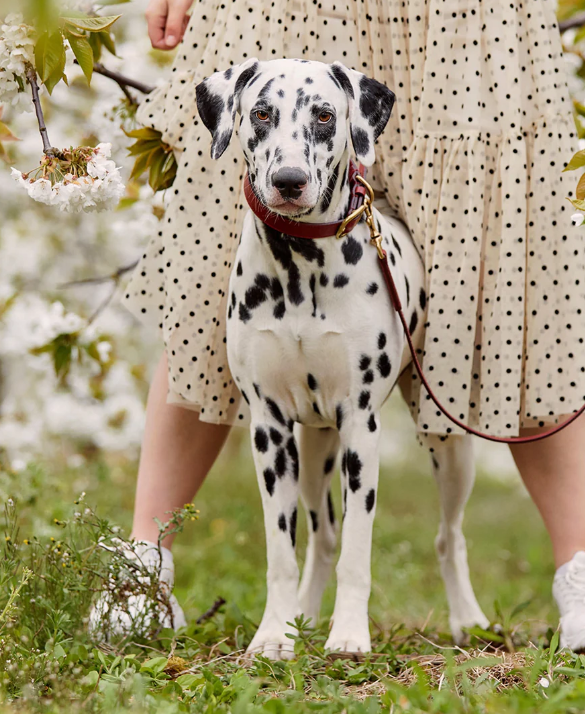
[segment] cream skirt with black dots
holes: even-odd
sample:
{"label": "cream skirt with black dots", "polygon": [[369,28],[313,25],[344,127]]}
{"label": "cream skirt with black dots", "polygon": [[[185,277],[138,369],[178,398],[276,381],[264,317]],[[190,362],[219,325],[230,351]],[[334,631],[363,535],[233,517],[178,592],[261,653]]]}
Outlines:
{"label": "cream skirt with black dots", "polygon": [[[453,413],[470,424],[497,435],[516,435],[520,427],[552,422],[578,408],[585,399],[584,232],[571,226],[569,201],[576,175],[560,173],[578,147],[552,0],[363,0],[352,2],[297,0],[197,0],[169,82],[157,89],[140,107],[139,120],[160,130],[179,155],[179,168],[159,234],[153,237],[129,285],[126,302],[134,313],[161,329],[168,353],[170,401],[199,410],[204,421],[247,424],[248,414],[228,370],[225,340],[226,292],[246,205],[242,187],[245,164],[236,135],[219,161],[209,159],[210,135],[197,117],[194,86],[205,77],[254,55],[260,59],[300,57],[328,62],[338,60],[388,85],[398,98],[388,127],[377,142],[377,159],[368,176],[387,199],[389,211],[405,221],[426,264],[429,305],[423,365],[437,395]],[[417,381],[412,409],[419,431],[438,433],[457,430],[439,413]]]}

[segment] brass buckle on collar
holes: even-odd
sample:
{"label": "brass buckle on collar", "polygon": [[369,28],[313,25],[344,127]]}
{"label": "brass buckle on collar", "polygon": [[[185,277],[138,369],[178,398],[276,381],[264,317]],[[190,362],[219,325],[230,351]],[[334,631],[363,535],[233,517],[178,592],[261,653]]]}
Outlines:
{"label": "brass buckle on collar", "polygon": [[374,193],[373,189],[363,176],[357,173],[356,179],[362,183],[368,190],[368,195],[364,197],[364,201],[362,205],[356,209],[348,216],[343,220],[336,234],[336,238],[342,238],[345,234],[345,230],[348,224],[365,212],[366,214],[366,220],[370,233],[370,241],[376,248],[380,259],[384,259],[385,255],[381,246],[382,236],[377,230],[374,223],[373,214],[371,209],[374,198]]}

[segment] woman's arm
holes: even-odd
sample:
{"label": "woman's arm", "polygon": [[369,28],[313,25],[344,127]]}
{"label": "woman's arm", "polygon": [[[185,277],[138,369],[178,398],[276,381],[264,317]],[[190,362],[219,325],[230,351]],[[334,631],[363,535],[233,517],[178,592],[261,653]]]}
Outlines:
{"label": "woman's arm", "polygon": [[182,38],[189,19],[187,13],[194,0],[150,0],[145,15],[147,20],[149,37],[154,48],[165,50],[174,48]]}

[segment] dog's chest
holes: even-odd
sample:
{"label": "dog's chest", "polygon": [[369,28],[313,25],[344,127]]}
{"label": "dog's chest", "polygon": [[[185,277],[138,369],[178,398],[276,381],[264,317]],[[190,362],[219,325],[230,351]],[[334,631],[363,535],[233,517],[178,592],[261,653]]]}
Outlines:
{"label": "dog's chest", "polygon": [[[398,318],[392,310],[366,226],[361,223],[350,235],[338,242],[335,238],[314,240],[286,237],[256,224],[250,212],[244,223],[243,233],[230,283],[227,335],[230,370],[248,401],[267,397],[278,402],[291,418],[308,425],[334,425],[339,404],[349,401],[368,409],[378,408],[386,398],[402,367],[404,342]],[[401,266],[403,249],[388,235],[387,249],[399,263],[395,275],[399,289],[406,298],[408,279]]]}

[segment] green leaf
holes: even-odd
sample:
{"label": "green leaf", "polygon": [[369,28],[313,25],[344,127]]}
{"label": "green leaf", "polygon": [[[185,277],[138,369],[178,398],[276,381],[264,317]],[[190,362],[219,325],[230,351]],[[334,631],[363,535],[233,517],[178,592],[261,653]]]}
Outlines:
{"label": "green leaf", "polygon": [[46,84],[47,80],[57,72],[61,66],[60,74],[62,74],[64,67],[65,53],[64,40],[61,31],[57,30],[50,35],[46,32],[41,35],[35,46],[35,66],[41,81]]}
{"label": "green leaf", "polygon": [[156,657],[148,660],[143,663],[141,667],[141,671],[145,671],[150,672],[157,674],[161,673],[167,667],[168,657]]}
{"label": "green leaf", "polygon": [[114,41],[109,31],[103,31],[95,34],[95,36],[99,38],[102,44],[112,55],[116,56],[116,50]]}
{"label": "green leaf", "polygon": [[157,191],[162,174],[162,169],[166,159],[166,153],[163,151],[157,152],[150,163],[149,184],[154,191]]}
{"label": "green leaf", "polygon": [[575,208],[582,211],[585,211],[585,200],[575,199],[570,199],[571,198],[568,199]]}
{"label": "green leaf", "polygon": [[559,644],[560,636],[560,632],[558,628],[554,634],[551,640],[549,651],[549,662],[552,662],[554,656],[558,648]]}
{"label": "green leaf", "polygon": [[576,193],[576,197],[579,201],[585,199],[585,172],[580,178],[575,193]]}
{"label": "green leaf", "polygon": [[87,39],[92,49],[95,63],[96,62],[100,61],[102,48],[102,43],[100,37],[102,33],[90,33]]}
{"label": "green leaf", "polygon": [[140,140],[135,143],[128,148],[128,156],[136,156],[144,153],[149,152],[153,149],[159,149],[164,150],[161,143],[160,138],[155,139],[147,140]]}
{"label": "green leaf", "polygon": [[21,141],[11,131],[7,125],[0,121],[0,141]]}
{"label": "green leaf", "polygon": [[93,72],[94,57],[92,48],[87,38],[85,37],[78,37],[68,32],[67,36],[73,52],[78,62],[86,77],[89,85]]}
{"label": "green leaf", "polygon": [[585,150],[580,150],[572,157],[570,161],[567,165],[563,170],[564,171],[577,170],[575,169],[581,168],[585,166]]}
{"label": "green leaf", "polygon": [[112,26],[122,15],[116,15],[114,16],[92,17],[63,17],[62,19],[68,24],[80,29],[92,32],[100,32]]}
{"label": "green leaf", "polygon": [[82,687],[90,689],[94,688],[97,684],[99,679],[99,675],[96,670],[92,670],[83,677],[80,682]]}
{"label": "green leaf", "polygon": [[152,151],[157,151],[154,149],[150,152],[141,153],[137,158],[134,164],[132,171],[130,175],[130,179],[136,178],[146,171]]}
{"label": "green leaf", "polygon": [[128,137],[132,138],[143,139],[159,139],[160,141],[162,135],[161,132],[156,130],[149,127],[142,127],[142,128],[130,131],[125,133]]}

